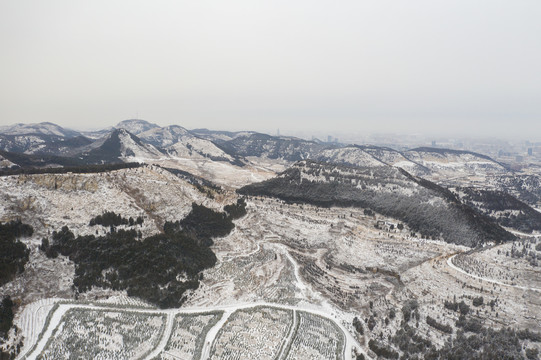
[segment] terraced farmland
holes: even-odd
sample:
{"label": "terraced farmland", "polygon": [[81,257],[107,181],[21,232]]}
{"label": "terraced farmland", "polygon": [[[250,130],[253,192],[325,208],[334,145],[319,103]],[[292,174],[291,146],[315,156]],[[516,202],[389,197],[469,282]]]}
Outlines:
{"label": "terraced farmland", "polygon": [[173,330],[165,348],[156,359],[164,360],[185,359],[200,359],[201,353],[207,333],[219,321],[224,312],[211,312],[213,313],[189,314],[179,314],[175,316]]}
{"label": "terraced farmland", "polygon": [[345,338],[342,333],[335,323],[318,315],[302,311],[297,313],[299,324],[296,333],[286,359],[341,359],[343,355]]}
{"label": "terraced farmland", "polygon": [[290,328],[293,322],[293,311],[282,309],[266,307],[257,307],[243,310],[239,310],[232,314],[219,333],[212,348],[211,359],[243,359],[247,358],[258,359],[275,359],[279,355],[281,348],[285,345]]}
{"label": "terraced farmland", "polygon": [[343,331],[333,320],[301,308],[272,304],[228,306],[211,310],[195,309],[178,309],[166,312],[156,309],[140,307],[129,308],[111,305],[104,306],[80,303],[63,303],[54,307],[48,316],[52,319],[47,323],[37,343],[31,344],[31,350],[20,358],[27,359],[142,359],[163,360],[186,359],[299,359],[315,358],[320,359],[342,359],[345,354],[346,339]]}
{"label": "terraced farmland", "polygon": [[105,311],[73,308],[67,311],[58,325],[38,359],[81,359],[90,358],[113,359],[142,358],[151,351],[158,343],[163,333],[165,324],[165,315],[123,311]]}

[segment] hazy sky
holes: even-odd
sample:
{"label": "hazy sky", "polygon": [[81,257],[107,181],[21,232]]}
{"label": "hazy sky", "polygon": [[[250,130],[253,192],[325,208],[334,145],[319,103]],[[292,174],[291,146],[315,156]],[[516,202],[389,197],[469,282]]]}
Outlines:
{"label": "hazy sky", "polygon": [[161,125],[178,124],[188,128],[245,129],[286,132],[306,128],[316,131],[401,131],[439,133],[473,132],[482,135],[522,135],[526,138],[541,138],[541,0],[452,0],[370,1],[270,0],[222,1],[190,0],[152,1],[0,0],[0,124],[49,121],[73,128],[95,128],[113,125],[124,119],[138,117]]}

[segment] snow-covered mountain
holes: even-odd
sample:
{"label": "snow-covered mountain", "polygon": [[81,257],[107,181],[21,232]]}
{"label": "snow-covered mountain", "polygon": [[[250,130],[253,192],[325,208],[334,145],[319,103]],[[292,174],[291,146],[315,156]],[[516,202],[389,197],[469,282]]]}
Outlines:
{"label": "snow-covered mountain", "polygon": [[0,150],[17,153],[46,155],[69,156],[76,152],[76,149],[87,145],[91,143],[91,140],[83,136],[72,137],[68,137],[53,135],[38,134],[16,135],[8,135],[0,134]]}
{"label": "snow-covered mountain", "polygon": [[0,156],[0,170],[9,169],[16,167],[18,167],[18,165],[12,162],[6,158],[1,155]]}
{"label": "snow-covered mountain", "polygon": [[422,147],[424,148],[417,148],[406,151],[404,155],[411,161],[421,165],[427,168],[431,171],[433,177],[437,177],[442,180],[464,176],[483,176],[507,173],[509,170],[502,164],[485,155],[467,151]]}
{"label": "snow-covered mountain", "polygon": [[145,159],[157,159],[165,155],[152,145],[143,143],[139,138],[124,129],[116,129],[103,138],[98,140],[90,145],[80,156],[90,161],[96,162],[128,161],[142,161]]}
{"label": "snow-covered mountain", "polygon": [[138,138],[147,143],[164,150],[170,155],[174,157],[202,159],[207,158],[217,161],[226,161],[238,165],[243,165],[240,159],[227,153],[213,142],[209,140],[196,136],[189,131],[182,127],[177,125],[153,128],[139,134]]}
{"label": "snow-covered mountain", "polygon": [[[50,123],[27,125],[19,124],[3,128],[0,134],[0,150],[16,154],[57,156],[69,158],[73,157],[77,162],[88,163],[103,163],[123,161],[138,161],[163,158],[208,159],[216,161],[225,161],[237,166],[244,166],[241,158],[225,151],[218,145],[209,140],[198,137],[179,125],[161,127],[143,120],[124,120],[115,127],[85,133],[88,137],[65,130],[60,127]],[[139,134],[137,137],[130,129]],[[74,134],[78,136],[67,137]]]}
{"label": "snow-covered mountain", "polygon": [[[323,161],[356,166],[380,166],[379,162],[403,169],[414,175],[440,181],[444,181],[458,177],[467,176],[483,176],[507,173],[508,169],[504,165],[499,163],[487,156],[477,153],[447,149],[431,148],[418,148],[402,152],[386,147],[366,145],[356,145],[338,149],[329,149],[320,153],[315,159]],[[379,161],[374,164],[374,160]]]}
{"label": "snow-covered mountain", "polygon": [[17,124],[0,129],[0,150],[17,153],[71,157],[81,153],[84,161],[106,162],[129,158],[154,159],[166,157],[188,159],[206,159],[229,162],[234,165],[243,166],[251,159],[256,162],[279,161],[287,165],[297,161],[309,159],[353,166],[375,166],[389,165],[403,169],[414,175],[424,177],[441,184],[461,185],[455,180],[470,176],[490,176],[506,174],[508,170],[505,166],[484,155],[471,152],[434,148],[418,148],[406,151],[399,151],[386,147],[359,145],[344,146],[339,144],[309,141],[293,137],[275,136],[251,132],[239,132],[215,131],[204,129],[189,130],[177,125],[162,127],[144,120],[132,119],[122,121],[112,128],[82,134],[51,123],[27,124]]}
{"label": "snow-covered mountain", "polygon": [[320,161],[347,165],[352,166],[365,167],[369,166],[376,167],[389,165],[406,170],[408,172],[417,176],[423,176],[430,173],[429,169],[408,159],[400,152],[390,148],[374,146],[365,146],[353,145],[340,148],[330,149],[324,150],[317,155],[314,159]]}
{"label": "snow-covered mountain", "polygon": [[349,206],[366,208],[404,222],[411,228],[427,237],[440,238],[448,242],[470,246],[474,246],[489,241],[500,242],[514,239],[513,235],[506,231],[487,217],[477,213],[471,208],[465,205],[450,191],[426,180],[415,177],[403,170],[387,165],[376,167],[353,167],[309,161],[300,161],[273,179],[248,185],[237,191],[242,194],[258,196],[272,196],[286,201],[303,202],[321,206]]}
{"label": "snow-covered mountain", "polygon": [[93,130],[81,131],[81,134],[86,137],[90,139],[95,140],[99,139],[105,136],[115,129],[115,128],[111,126],[106,128]]}
{"label": "snow-covered mountain", "polygon": [[131,134],[138,135],[144,132],[155,128],[159,128],[158,124],[151,123],[145,120],[137,119],[130,119],[119,122],[115,127],[117,129],[124,129],[131,133]]}
{"label": "snow-covered mountain", "polygon": [[330,149],[324,150],[316,156],[316,160],[331,163],[343,164],[351,166],[372,167],[387,166],[384,163],[372,155],[355,146],[346,147],[337,149]]}
{"label": "snow-covered mountain", "polygon": [[0,128],[0,133],[6,135],[47,135],[61,137],[74,137],[81,136],[81,133],[73,130],[67,129],[55,124],[48,122],[41,122],[43,123],[25,124],[20,123],[13,125]]}
{"label": "snow-covered mountain", "polygon": [[55,124],[47,122],[33,124],[17,124],[10,126],[0,128],[0,150],[10,152],[29,154],[68,156],[74,153],[74,149],[90,144],[91,140],[87,139],[78,132],[64,128]]}
{"label": "snow-covered mountain", "polygon": [[494,188],[511,194],[523,201],[540,209],[541,207],[541,176],[537,174],[505,174],[488,177],[487,181],[487,185]]}
{"label": "snow-covered mountain", "polygon": [[258,133],[251,131],[241,131],[237,132],[225,131],[214,130],[204,129],[194,129],[189,131],[198,137],[217,142],[223,142],[235,139],[235,138],[243,136],[248,136],[253,135]]}
{"label": "snow-covered mountain", "polygon": [[154,127],[138,134],[137,135],[141,140],[157,147],[164,148],[168,147],[180,141],[185,137],[193,137],[188,130],[180,126],[176,125],[172,125],[165,127]]}
{"label": "snow-covered mountain", "polygon": [[410,173],[419,176],[423,176],[429,174],[430,170],[422,165],[408,158],[401,152],[391,148],[387,147],[373,146],[367,145],[357,146],[364,151],[370,154],[379,160],[387,164],[404,169]]}
{"label": "snow-covered mountain", "polygon": [[236,154],[245,157],[259,157],[271,159],[277,159],[289,161],[297,161],[307,159],[313,159],[322,151],[328,148],[334,148],[337,146],[331,145],[325,145],[314,142],[292,137],[276,137],[264,134],[257,133],[254,134],[239,136],[231,140],[221,143],[220,146],[228,152]]}
{"label": "snow-covered mountain", "polygon": [[236,165],[244,166],[240,159],[225,152],[215,144],[208,140],[199,138],[194,136],[185,136],[178,142],[166,148],[167,153],[173,156],[178,157],[189,158],[193,157],[198,158],[208,158],[217,161],[226,161]]}

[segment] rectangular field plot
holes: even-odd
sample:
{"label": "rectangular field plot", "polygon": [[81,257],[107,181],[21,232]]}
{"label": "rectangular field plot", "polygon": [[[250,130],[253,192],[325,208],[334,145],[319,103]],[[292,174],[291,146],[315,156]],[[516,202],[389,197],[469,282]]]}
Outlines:
{"label": "rectangular field plot", "polygon": [[286,342],[291,327],[293,322],[293,311],[289,310],[269,307],[256,307],[247,309],[238,310],[232,314],[220,330],[213,344],[210,359],[275,359]]}
{"label": "rectangular field plot", "polygon": [[180,314],[176,315],[171,335],[165,348],[156,359],[164,360],[189,359],[199,359],[204,345],[205,338],[208,332],[219,320],[222,316],[224,312],[211,312],[202,314]]}
{"label": "rectangular field plot", "polygon": [[342,359],[345,342],[344,335],[342,331],[333,321],[311,313],[300,311],[297,313],[299,324],[294,338],[290,347],[288,355],[286,359],[296,359],[300,360],[313,359]]}
{"label": "rectangular field plot", "polygon": [[157,346],[165,328],[166,316],[162,314],[153,314],[131,311],[126,311],[79,309],[74,308],[67,311],[38,359],[141,359]]}

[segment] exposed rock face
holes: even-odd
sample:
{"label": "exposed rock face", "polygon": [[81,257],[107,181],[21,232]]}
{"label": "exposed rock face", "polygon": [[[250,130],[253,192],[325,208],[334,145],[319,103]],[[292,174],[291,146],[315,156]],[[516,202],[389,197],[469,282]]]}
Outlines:
{"label": "exposed rock face", "polygon": [[92,192],[96,192],[98,189],[98,181],[95,176],[90,176],[82,174],[44,174],[42,175],[20,175],[17,181],[20,183],[32,182],[38,185],[46,188],[50,190],[54,189],[68,191],[80,191],[80,190]]}

